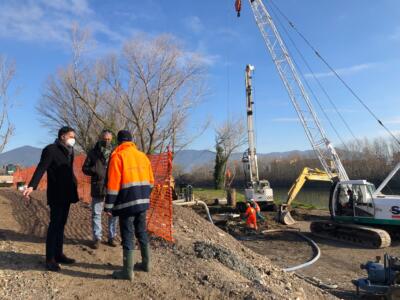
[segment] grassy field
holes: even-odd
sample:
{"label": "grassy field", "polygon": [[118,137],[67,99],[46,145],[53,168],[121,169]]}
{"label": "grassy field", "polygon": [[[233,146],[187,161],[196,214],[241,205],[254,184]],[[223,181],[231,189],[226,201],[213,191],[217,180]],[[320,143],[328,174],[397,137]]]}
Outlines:
{"label": "grassy field", "polygon": [[[214,199],[221,198],[226,198],[226,192],[223,190],[217,190],[210,188],[194,188],[193,190],[194,196],[199,198],[204,201],[208,203],[212,203]],[[296,201],[292,203],[292,207],[294,208],[311,209],[324,209],[326,208],[312,203],[311,203]],[[244,195],[244,191],[242,190],[236,190],[237,203],[245,200]],[[284,202],[285,201],[275,199],[275,203],[278,205]]]}
{"label": "grassy field", "polygon": [[[217,198],[227,198],[226,191],[222,190],[217,190],[210,188],[194,188],[193,190],[194,196],[200,198],[201,200],[209,202]],[[236,197],[238,202],[243,201],[244,201],[244,196],[243,191],[237,190],[236,190]]]}

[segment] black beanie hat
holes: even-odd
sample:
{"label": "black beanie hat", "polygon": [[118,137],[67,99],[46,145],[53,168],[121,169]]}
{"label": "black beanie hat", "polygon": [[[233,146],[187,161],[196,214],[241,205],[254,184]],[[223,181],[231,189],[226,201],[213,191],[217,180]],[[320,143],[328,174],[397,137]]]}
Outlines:
{"label": "black beanie hat", "polygon": [[129,142],[132,141],[132,137],[131,133],[127,130],[120,130],[117,135],[117,139],[118,143],[126,142],[129,141]]}

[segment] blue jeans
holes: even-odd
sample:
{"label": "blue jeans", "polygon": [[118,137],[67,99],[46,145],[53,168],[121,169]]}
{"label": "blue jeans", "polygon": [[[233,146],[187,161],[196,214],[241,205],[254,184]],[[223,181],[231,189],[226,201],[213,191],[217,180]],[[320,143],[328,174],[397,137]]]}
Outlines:
{"label": "blue jeans", "polygon": [[[92,198],[91,209],[92,207],[92,222],[93,236],[94,240],[101,240],[102,236],[102,223],[101,219],[103,211],[104,203],[104,198]],[[116,235],[116,231],[117,217],[109,217],[108,220],[108,238],[109,240],[114,239]]]}
{"label": "blue jeans", "polygon": [[119,217],[120,229],[122,241],[122,246],[124,250],[134,250],[134,235],[138,240],[140,245],[145,245],[148,243],[148,239],[146,225],[146,211],[140,213],[133,216],[125,217],[121,216]]}

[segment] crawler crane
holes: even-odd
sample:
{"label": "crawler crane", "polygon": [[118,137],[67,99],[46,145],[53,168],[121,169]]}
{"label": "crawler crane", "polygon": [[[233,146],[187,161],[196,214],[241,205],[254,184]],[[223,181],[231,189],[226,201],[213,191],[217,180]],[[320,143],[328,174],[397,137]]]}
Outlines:
{"label": "crawler crane", "polygon": [[[253,15],[280,77],[286,89],[309,141],[326,174],[332,181],[332,185],[329,203],[331,221],[315,221],[311,223],[311,230],[313,234],[327,238],[351,242],[368,247],[381,248],[388,246],[392,243],[388,232],[394,229],[398,231],[400,227],[400,195],[385,195],[381,192],[400,168],[400,162],[376,190],[373,184],[364,179],[356,180],[350,180],[342,163],[334,147],[328,138],[322,126],[306,90],[300,78],[299,73],[275,24],[267,8],[261,0],[249,0]],[[236,0],[235,6],[239,16],[242,1]]]}

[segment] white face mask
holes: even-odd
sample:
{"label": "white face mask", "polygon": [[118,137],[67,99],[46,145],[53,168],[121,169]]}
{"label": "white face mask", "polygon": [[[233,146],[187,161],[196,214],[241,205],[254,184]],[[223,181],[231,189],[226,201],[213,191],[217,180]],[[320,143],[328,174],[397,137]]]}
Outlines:
{"label": "white face mask", "polygon": [[66,140],[66,145],[71,146],[69,147],[74,147],[74,146],[76,142],[77,141],[73,138],[70,138]]}

